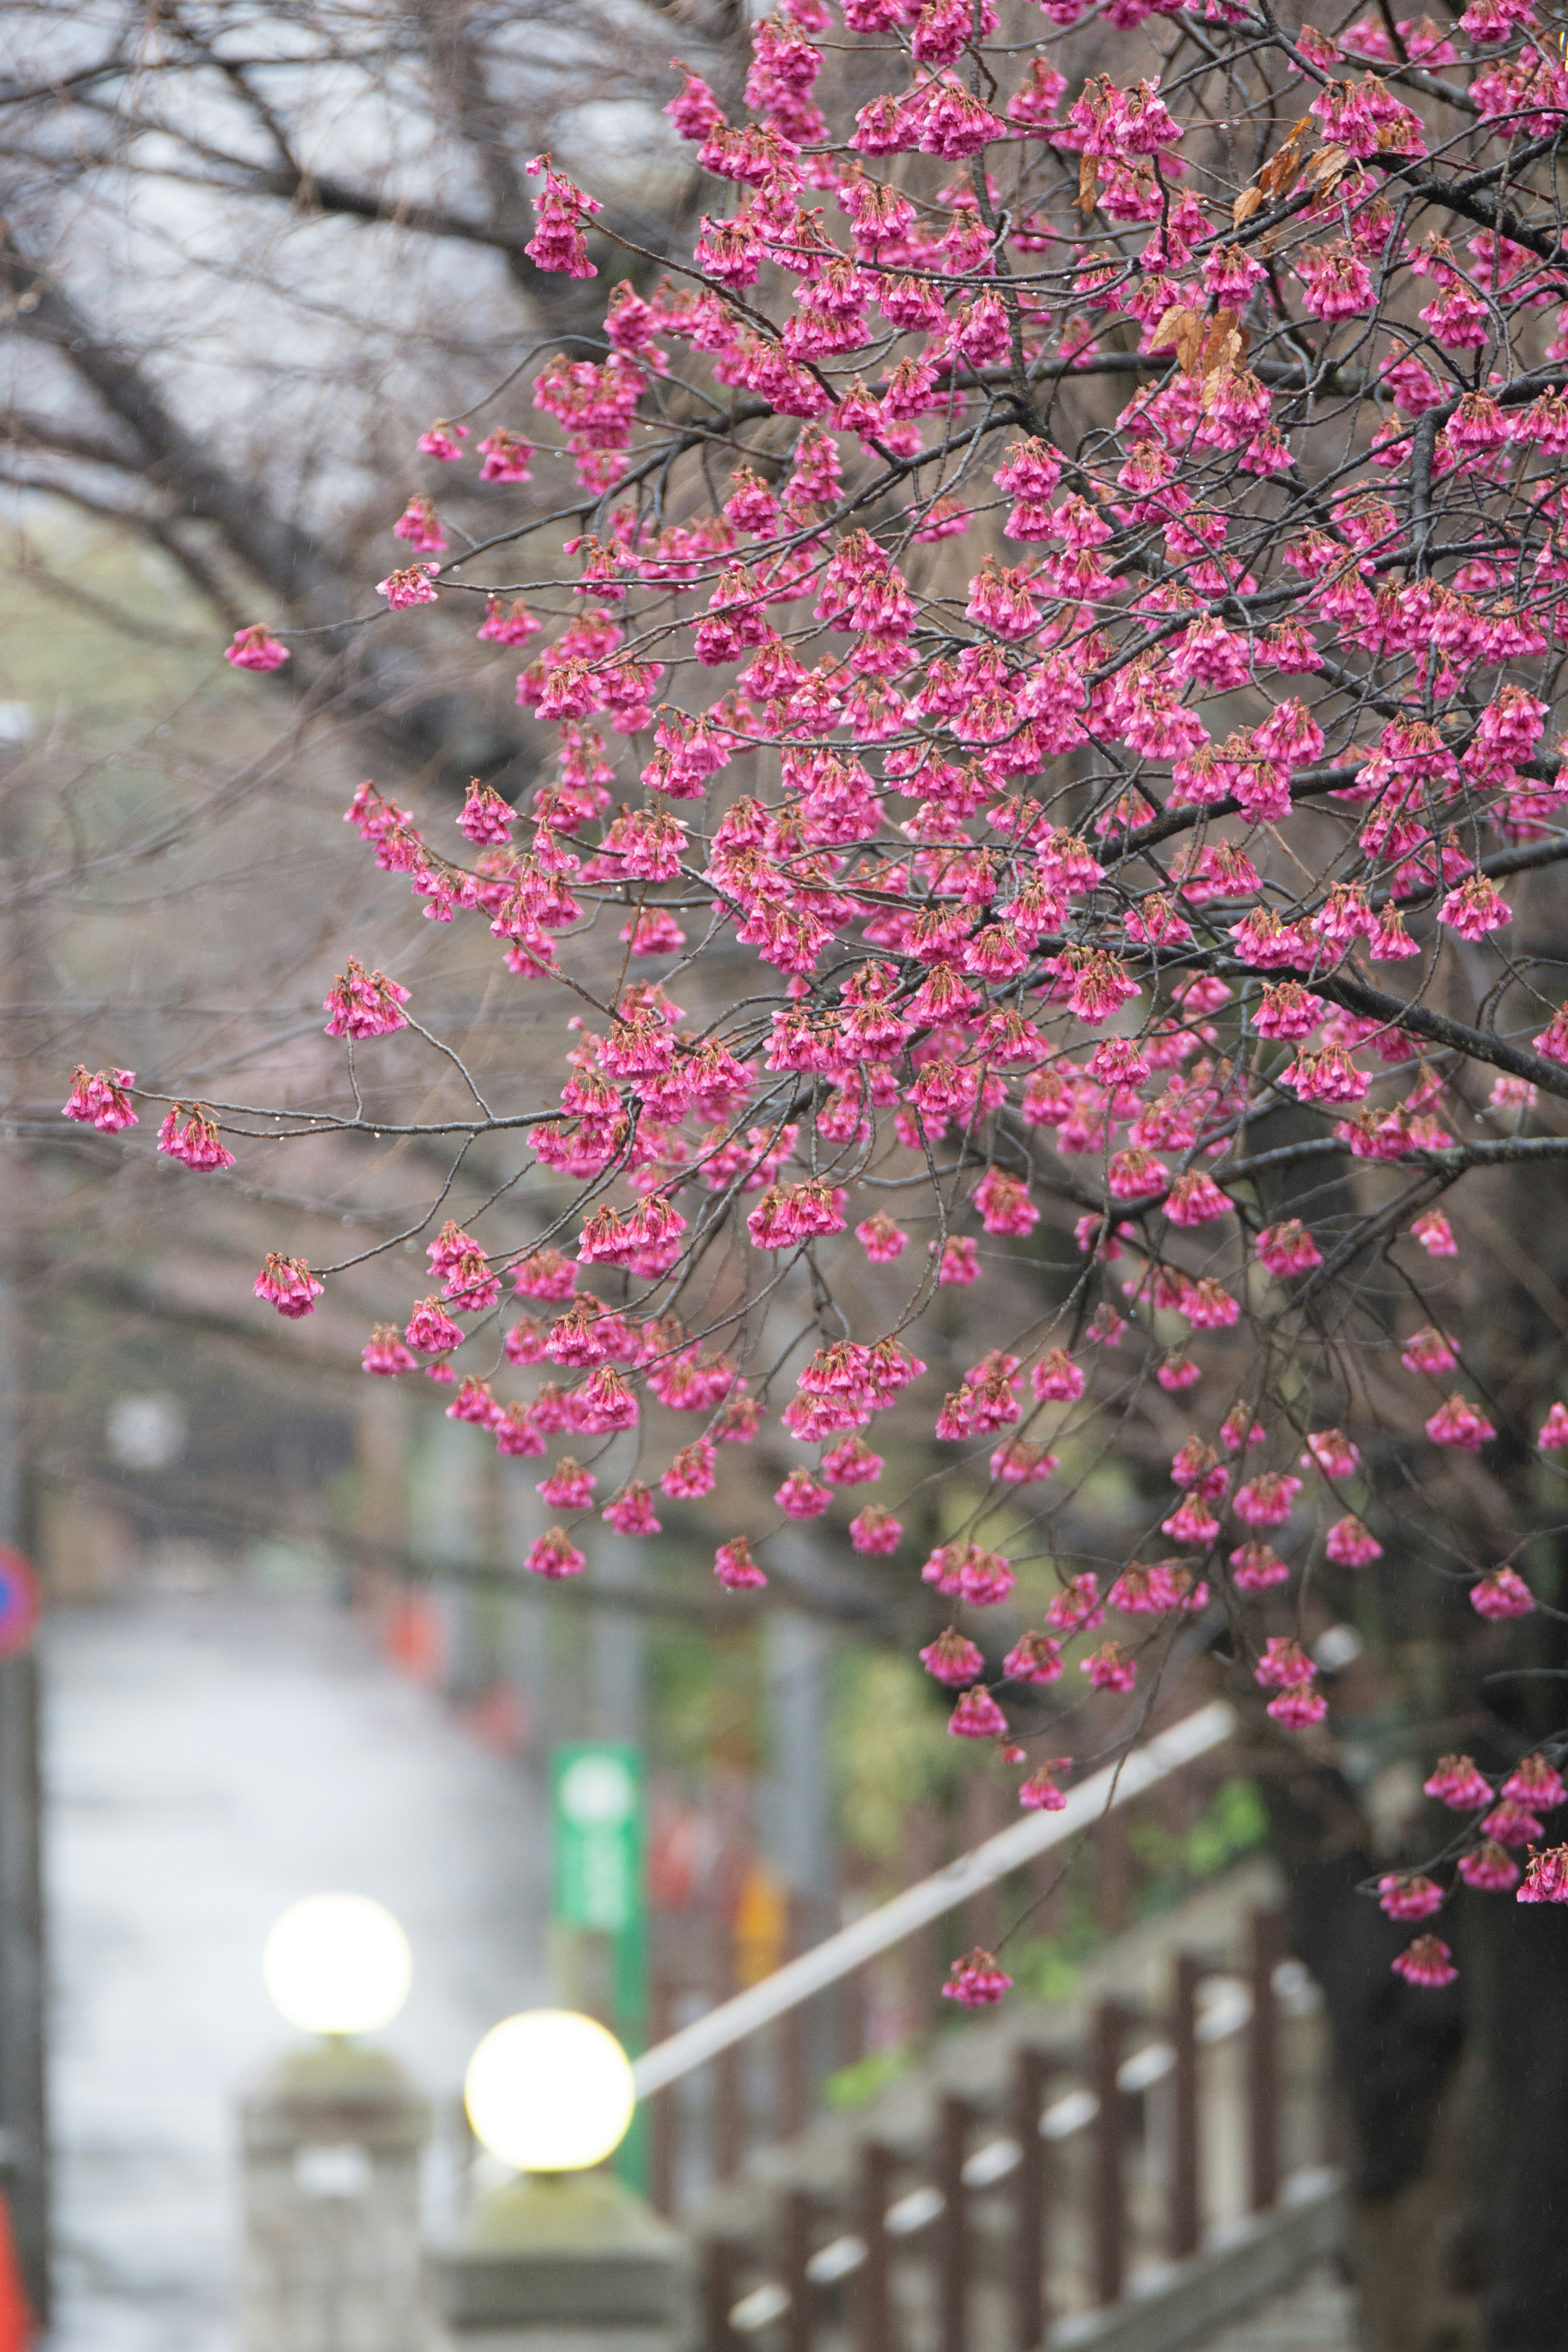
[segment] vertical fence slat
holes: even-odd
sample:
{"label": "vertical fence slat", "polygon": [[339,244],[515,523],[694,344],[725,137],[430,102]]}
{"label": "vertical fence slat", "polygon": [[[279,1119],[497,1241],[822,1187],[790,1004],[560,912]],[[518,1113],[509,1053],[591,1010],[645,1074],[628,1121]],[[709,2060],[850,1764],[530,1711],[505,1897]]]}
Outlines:
{"label": "vertical fence slat", "polygon": [[738,2352],[737,2340],[728,2317],[736,2301],[735,2290],[739,2262],[739,2248],[731,2241],[710,2238],[701,2243],[699,2265],[699,2305],[703,2352]]}
{"label": "vertical fence slat", "polygon": [[1123,2032],[1123,2015],[1116,2003],[1103,2002],[1095,2010],[1092,2048],[1092,2087],[1099,2103],[1094,2127],[1090,2179],[1092,2204],[1090,2232],[1095,2304],[1103,2308],[1121,2297],[1125,2273],[1126,2230],[1122,2099],[1117,2082]]}
{"label": "vertical fence slat", "polygon": [[1191,1954],[1178,1954],[1175,1962],[1171,2036],[1175,2063],[1173,2071],[1168,2218],[1168,2252],[1177,2262],[1194,2254],[1200,2247],[1202,2231],[1199,2048],[1196,2032],[1196,1995],[1203,1971],[1201,1963]]}
{"label": "vertical fence slat", "polygon": [[1250,2207],[1255,2213],[1269,2210],[1277,2200],[1280,2178],[1279,2113],[1279,2040],[1278,2003],[1272,1978],[1283,1950],[1283,1920],[1277,1911],[1255,1913],[1251,1921],[1250,1984],[1253,2008],[1247,2036],[1247,2066]]}
{"label": "vertical fence slat", "polygon": [[741,2172],[744,2153],[744,2063],[749,2052],[744,2044],[736,2044],[719,2053],[712,2063],[711,2161],[714,2179],[722,2184],[734,2180]]}
{"label": "vertical fence slat", "polygon": [[962,2177],[972,2112],[967,2102],[956,2096],[943,2096],[939,2107],[936,2184],[945,2202],[936,2225],[935,2246],[938,2312],[937,2352],[966,2352],[969,2255],[967,2195]]}
{"label": "vertical fence slat", "polygon": [[890,2248],[885,2219],[890,2197],[893,2165],[891,2151],[880,2142],[865,2142],[859,2148],[857,2226],[867,2251],[854,2289],[854,2343],[857,2352],[894,2352],[894,2331],[891,2296]]}
{"label": "vertical fence slat", "polygon": [[1022,2154],[1014,2182],[1013,2210],[1014,2246],[1012,2284],[1015,2352],[1035,2352],[1043,2344],[1047,2322],[1044,2285],[1047,2254],[1047,2151],[1039,2128],[1047,2076],[1047,2060],[1045,2052],[1026,2045],[1016,2053],[1012,2105],[1012,2128]]}
{"label": "vertical fence slat", "polygon": [[782,2334],[784,2352],[811,2352],[813,2335],[812,2285],[806,2272],[811,2254],[812,2205],[808,2193],[797,2188],[784,2190],[779,2201],[781,2282],[791,2301],[784,2318]]}

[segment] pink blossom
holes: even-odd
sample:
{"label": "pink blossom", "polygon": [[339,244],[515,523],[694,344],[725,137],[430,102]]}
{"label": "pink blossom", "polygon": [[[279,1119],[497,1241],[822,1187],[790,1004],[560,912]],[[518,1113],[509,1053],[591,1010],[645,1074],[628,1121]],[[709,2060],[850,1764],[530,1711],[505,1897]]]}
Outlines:
{"label": "pink blossom", "polygon": [[407,541],[417,554],[445,552],[447,543],[430,499],[416,495],[410,499],[404,511],[393,527],[393,534]]}
{"label": "pink blossom", "polygon": [[1424,1792],[1454,1811],[1475,1811],[1491,1804],[1494,1791],[1468,1755],[1449,1755],[1442,1758],[1424,1784]]}
{"label": "pink blossom", "polygon": [[1268,1705],[1265,1713],[1287,1729],[1303,1729],[1322,1722],[1328,1712],[1327,1700],[1309,1684],[1296,1684],[1282,1689]]}
{"label": "pink blossom", "polygon": [[551,1580],[558,1580],[582,1573],[586,1564],[584,1555],[572,1544],[563,1529],[554,1526],[533,1541],[525,1556],[524,1566],[530,1571]]}
{"label": "pink blossom", "polygon": [[1479,1579],[1470,1588],[1469,1600],[1478,1614],[1492,1622],[1532,1613],[1536,1604],[1530,1588],[1511,1568],[1500,1567]]}
{"label": "pink blossom", "polygon": [[1440,1211],[1434,1209],[1424,1212],[1412,1222],[1411,1233],[1430,1256],[1458,1256],[1458,1247],[1447,1217]]}
{"label": "pink blossom", "polygon": [[1263,1591],[1289,1580],[1289,1567],[1267,1544],[1254,1540],[1243,1545],[1228,1556],[1236,1584],[1242,1590],[1250,1592]]}
{"label": "pink blossom", "polygon": [[1426,1326],[1406,1342],[1401,1351],[1401,1361],[1407,1370],[1435,1374],[1454,1369],[1458,1360],[1453,1343],[1433,1327]]}
{"label": "pink blossom", "polygon": [[257,624],[238,630],[229,646],[225,649],[225,657],[233,667],[262,672],[271,672],[291,657],[290,649],[270,635],[264,625]]}
{"label": "pink blossom", "polygon": [[1257,1257],[1271,1274],[1283,1277],[1311,1272],[1323,1263],[1321,1253],[1300,1220],[1290,1220],[1279,1225],[1265,1229],[1258,1237]]}
{"label": "pink blossom", "polygon": [[1205,1546],[1214,1540],[1219,1530],[1219,1522],[1199,1494],[1194,1493],[1185,1496],[1180,1506],[1161,1523],[1162,1531],[1177,1543]]}
{"label": "pink blossom", "polygon": [[437,591],[433,583],[439,567],[432,563],[423,563],[395,570],[384,579],[376,583],[376,593],[386,598],[391,610],[399,610],[420,604],[434,604],[437,600]]}
{"label": "pink blossom", "polygon": [[504,605],[499,596],[487,599],[486,617],[475,634],[479,640],[510,646],[521,645],[538,632],[542,625],[529,613],[521,599],[512,599]]}
{"label": "pink blossom", "polygon": [[1526,1756],[1503,1782],[1500,1793],[1505,1799],[1514,1800],[1542,1812],[1556,1809],[1568,1801],[1568,1792],[1559,1771],[1538,1753]]}
{"label": "pink blossom", "polygon": [[1014,1982],[1000,1968],[993,1956],[976,1947],[967,1956],[953,1962],[948,1979],[942,1988],[942,1995],[969,2009],[1000,2003]]}
{"label": "pink blossom", "polygon": [[533,450],[528,441],[517,433],[496,427],[478,446],[483,461],[479,478],[484,482],[521,483],[531,479],[531,465]]}
{"label": "pink blossom", "polygon": [[903,1534],[902,1523],[889,1512],[875,1505],[868,1505],[851,1520],[848,1530],[852,1547],[859,1553],[872,1555],[889,1555],[896,1550]]}
{"label": "pink blossom", "polygon": [[1558,1846],[1532,1855],[1516,1898],[1520,1903],[1568,1903],[1568,1846]]}
{"label": "pink blossom", "polygon": [[114,1134],[139,1122],[138,1114],[132,1108],[125,1091],[134,1084],[135,1073],[130,1070],[102,1070],[91,1075],[79,1064],[74,1072],[71,1087],[61,1115],[75,1121],[90,1123],[100,1132]]}
{"label": "pink blossom", "polygon": [[529,1253],[518,1265],[514,1276],[514,1289],[517,1295],[549,1301],[560,1301],[572,1297],[576,1287],[577,1267],[552,1247]]}
{"label": "pink blossom", "polygon": [[314,1312],[316,1300],[323,1294],[323,1284],[311,1275],[306,1261],[268,1252],[254,1286],[254,1296],[272,1305],[287,1318],[296,1319]]}
{"label": "pink blossom", "polygon": [[1355,1444],[1338,1429],[1309,1433],[1306,1442],[1307,1450],[1300,1458],[1302,1467],[1316,1467],[1331,1479],[1345,1479],[1354,1475],[1361,1464],[1361,1454]]}
{"label": "pink blossom", "polygon": [[1437,1444],[1477,1452],[1496,1435],[1495,1429],[1479,1411],[1456,1391],[1425,1423],[1427,1435]]}
{"label": "pink blossom", "polygon": [[460,423],[456,424],[438,418],[418,436],[416,446],[419,454],[434,457],[443,462],[459,461],[463,455],[460,443],[468,436],[468,428]]}
{"label": "pink blossom", "polygon": [[816,1480],[808,1470],[801,1465],[790,1472],[773,1496],[774,1502],[792,1518],[802,1519],[816,1517],[827,1508],[832,1499],[830,1491]]}
{"label": "pink blossom", "polygon": [[1292,1475],[1270,1473],[1262,1475],[1238,1489],[1232,1502],[1237,1517],[1252,1527],[1276,1527],[1288,1521],[1303,1482]]}
{"label": "pink blossom", "polygon": [[1338,1565],[1358,1569],[1368,1565],[1383,1556],[1383,1547],[1374,1539],[1360,1519],[1353,1515],[1347,1515],[1335,1522],[1329,1530],[1325,1541],[1325,1556]]}
{"label": "pink blossom", "polygon": [[216,1127],[197,1104],[182,1126],[180,1122],[181,1105],[176,1104],[168,1111],[161,1126],[157,1148],[193,1171],[223,1170],[236,1165],[235,1155],[220,1143]]}
{"label": "pink blossom", "polygon": [[1559,1401],[1552,1404],[1538,1435],[1537,1444],[1542,1450],[1562,1450],[1568,1447],[1568,1407]]}
{"label": "pink blossom", "polygon": [[937,1276],[938,1284],[967,1286],[978,1280],[980,1273],[976,1241],[968,1237],[953,1237],[949,1239],[943,1249]]}
{"label": "pink blossom", "polygon": [[1059,1643],[1050,1636],[1030,1631],[1023,1634],[1004,1659],[1002,1671],[1004,1678],[1033,1685],[1049,1685],[1058,1679],[1063,1670]]}
{"label": "pink blossom", "polygon": [[764,1586],[768,1580],[752,1559],[746,1538],[737,1538],[720,1545],[715,1553],[714,1573],[719,1581],[729,1590],[748,1590]]}
{"label": "pink blossom", "polygon": [[908,1245],[909,1234],[884,1212],[879,1210],[855,1228],[856,1236],[871,1264],[893,1263]]}
{"label": "pink blossom", "polygon": [[1478,872],[1470,876],[1443,899],[1438,911],[1438,919],[1457,931],[1460,937],[1472,943],[1494,929],[1511,921],[1511,911],[1492,881]]}
{"label": "pink blossom", "polygon": [[1054,1775],[1068,1768],[1072,1759],[1064,1758],[1041,1765],[1021,1784],[1018,1793],[1020,1805],[1026,1810],[1059,1811],[1066,1808],[1067,1795],[1057,1784]]}
{"label": "pink blossom", "polygon": [[1049,1477],[1058,1466],[1058,1457],[1039,1443],[1014,1438],[994,1451],[990,1458],[989,1472],[993,1480],[1008,1485],[1028,1485],[1041,1482]]}
{"label": "pink blossom", "polygon": [[1268,1639],[1264,1654],[1255,1670],[1255,1680],[1260,1687],[1276,1690],[1310,1684],[1317,1671],[1300,1644],[1291,1637],[1275,1636]]}
{"label": "pink blossom", "polygon": [[921,1580],[932,1585],[946,1597],[961,1599],[975,1606],[990,1605],[1005,1599],[1016,1581],[1007,1559],[970,1541],[953,1541],[932,1551],[921,1570]]}
{"label": "pink blossom", "polygon": [[623,1488],[603,1509],[600,1516],[617,1534],[629,1538],[647,1537],[661,1532],[661,1524],[655,1516],[650,1491],[643,1482],[634,1480]]}
{"label": "pink blossom", "polygon": [[948,1722],[947,1729],[951,1736],[968,1738],[992,1738],[1004,1736],[1007,1728],[1005,1717],[987,1689],[982,1685],[976,1685],[961,1696]]}
{"label": "pink blossom", "polygon": [[659,1482],[661,1491],[671,1499],[685,1500],[698,1499],[712,1491],[716,1481],[716,1452],[713,1443],[706,1437],[700,1437],[679,1449]]}
{"label": "pink blossom", "polygon": [[1064,1590],[1054,1595],[1047,1610],[1046,1622],[1056,1632],[1069,1635],[1099,1629],[1104,1622],[1104,1607],[1100,1599],[1098,1580],[1093,1571],[1085,1571],[1071,1579]]}
{"label": "pink blossom", "polygon": [[510,1457],[541,1457],[547,1452],[545,1437],[536,1427],[531,1409],[513,1403],[504,1408],[500,1417],[494,1426],[498,1453]]}
{"label": "pink blossom", "polygon": [[538,268],[582,279],[597,275],[588,257],[582,229],[586,219],[603,207],[552,168],[549,156],[540,156],[523,166],[530,175],[544,174],[544,188],[535,199],[536,218],[534,234],[523,249]]}
{"label": "pink blossom", "polygon": [[1121,1693],[1130,1690],[1135,1685],[1137,1675],[1136,1664],[1115,1641],[1107,1641],[1080,1664],[1079,1671],[1089,1677],[1094,1688]]}
{"label": "pink blossom", "polygon": [[596,1487],[596,1479],[592,1472],[582,1467],[568,1454],[535,1489],[551,1507],[577,1511],[588,1507]]}
{"label": "pink blossom", "polygon": [[1445,1898],[1443,1889],[1429,1878],[1418,1874],[1386,1874],[1378,1880],[1379,1906],[1387,1916],[1401,1921],[1415,1920],[1430,1916],[1441,1908]]}
{"label": "pink blossom", "polygon": [[409,1002],[410,991],[378,971],[369,971],[353,958],[349,958],[346,971],[336,978],[322,1007],[331,1016],[324,1033],[331,1036],[363,1040],[395,1033],[408,1024],[400,1006]]}
{"label": "pink blossom", "polygon": [[1503,1892],[1518,1885],[1521,1874],[1519,1867],[1511,1859],[1505,1849],[1494,1841],[1487,1840],[1479,1847],[1458,1857],[1458,1871],[1466,1885],[1479,1891]]}
{"label": "pink blossom", "polygon": [[371,1336],[362,1353],[363,1368],[366,1372],[384,1377],[394,1377],[416,1369],[416,1359],[404,1345],[395,1324],[382,1323],[374,1327]]}
{"label": "pink blossom", "polygon": [[821,1474],[832,1486],[844,1486],[874,1482],[879,1478],[884,1465],[883,1457],[871,1451],[858,1435],[853,1435],[822,1455]]}
{"label": "pink blossom", "polygon": [[1543,1833],[1543,1825],[1539,1816],[1529,1807],[1511,1800],[1507,1800],[1493,1807],[1481,1820],[1479,1827],[1488,1837],[1507,1847],[1522,1847],[1534,1843]]}
{"label": "pink blossom", "polygon": [[1030,1384],[1033,1394],[1040,1402],[1073,1402],[1081,1397],[1085,1387],[1084,1372],[1061,1349],[1050,1351],[1030,1369]]}
{"label": "pink blossom", "polygon": [[410,1318],[404,1335],[408,1347],[422,1353],[444,1353],[462,1344],[466,1334],[446,1311],[437,1297],[432,1295],[418,1303]]}
{"label": "pink blossom", "polygon": [[1432,1989],[1446,1987],[1456,1980],[1458,1972],[1453,1965],[1450,1948],[1434,1935],[1418,1936],[1391,1964],[1392,1969],[1412,1985]]}
{"label": "pink blossom", "polygon": [[[497,1403],[486,1383],[473,1377],[463,1379],[458,1395],[447,1408],[445,1417],[488,1429],[498,1427],[505,1410]],[[563,1465],[572,1472],[576,1472],[575,1464]]]}
{"label": "pink blossom", "polygon": [[983,1654],[974,1643],[951,1626],[918,1654],[928,1673],[940,1682],[956,1687],[973,1684],[984,1667]]}

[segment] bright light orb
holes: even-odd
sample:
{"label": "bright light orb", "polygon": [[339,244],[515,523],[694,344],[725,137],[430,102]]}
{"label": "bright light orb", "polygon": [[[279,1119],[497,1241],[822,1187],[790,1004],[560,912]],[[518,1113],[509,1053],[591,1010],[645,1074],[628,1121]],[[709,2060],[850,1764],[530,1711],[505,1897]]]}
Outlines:
{"label": "bright light orb", "polygon": [[267,1938],[262,1959],[263,1976],[270,2000],[288,2022],[305,2032],[335,2034],[364,2033],[382,2028],[402,2009],[412,1981],[412,1956],[406,1937],[393,1915],[372,1899],[353,1894],[322,1894],[295,1903],[279,1918]]}
{"label": "bright light orb", "polygon": [[487,2148],[520,2171],[555,2172],[586,2168],[605,2159],[625,2137],[637,2104],[631,2066],[620,2044],[607,2030],[588,2016],[564,2011],[536,2011],[508,2018],[487,2033],[474,2053],[465,2080],[465,2102],[474,2131]]}

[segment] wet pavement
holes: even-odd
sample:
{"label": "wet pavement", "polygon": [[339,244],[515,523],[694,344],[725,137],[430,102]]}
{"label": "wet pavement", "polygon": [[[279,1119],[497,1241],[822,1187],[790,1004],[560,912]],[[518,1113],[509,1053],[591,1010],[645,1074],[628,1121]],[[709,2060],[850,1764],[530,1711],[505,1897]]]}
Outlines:
{"label": "wet pavement", "polygon": [[[489,2025],[548,1996],[543,1963],[546,1888],[542,1799],[524,1768],[483,1748],[449,1720],[437,1696],[403,1681],[374,1656],[361,1629],[328,1603],[219,1589],[54,1618],[46,1633],[47,1853],[55,2013],[52,2099],[56,2156],[57,2311],[47,2352],[237,2352],[234,2304],[238,2213],[232,2104],[237,2086],[290,2042],[262,1991],[258,1959],[267,1928],[289,1901],[339,1888],[374,1895],[400,1918],[413,1944],[416,1979],[406,2010],[378,2039],[410,2067],[452,2118],[466,2058]],[[449,2198],[457,2135],[449,2123],[429,2179],[436,2215]]]}

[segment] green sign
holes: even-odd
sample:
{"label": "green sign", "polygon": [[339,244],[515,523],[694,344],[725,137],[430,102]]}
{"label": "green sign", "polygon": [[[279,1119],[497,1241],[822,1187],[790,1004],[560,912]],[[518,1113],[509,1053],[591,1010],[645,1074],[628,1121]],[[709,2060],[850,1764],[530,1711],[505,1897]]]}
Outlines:
{"label": "green sign", "polygon": [[[634,2056],[645,2047],[647,1995],[645,1864],[645,1806],[642,1753],[632,1744],[574,1742],[556,1747],[551,1755],[552,1883],[552,1942],[558,1995],[566,2005],[599,2018]],[[640,2112],[616,2159],[616,2169],[640,2188],[646,2186],[645,2120]]]}
{"label": "green sign", "polygon": [[574,1743],[557,1748],[552,1756],[552,1916],[558,1923],[619,1937],[641,1924],[643,1902],[643,1797],[641,1759],[638,1750],[629,1745]]}

